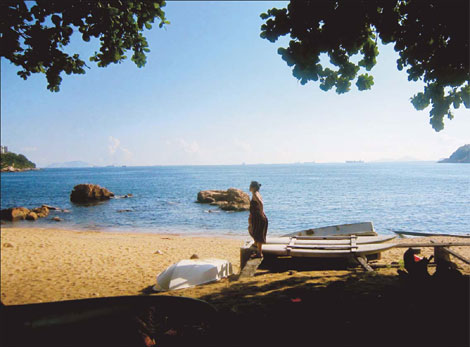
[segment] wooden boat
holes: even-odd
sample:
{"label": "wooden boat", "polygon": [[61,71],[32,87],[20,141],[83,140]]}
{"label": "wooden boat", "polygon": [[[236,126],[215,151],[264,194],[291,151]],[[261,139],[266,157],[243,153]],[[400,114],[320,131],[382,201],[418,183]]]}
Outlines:
{"label": "wooden boat", "polygon": [[360,236],[378,236],[374,229],[372,222],[361,222],[363,223],[358,223],[338,225],[324,227],[305,230],[288,234],[283,236],[289,237],[298,236],[341,236],[355,235]]}
{"label": "wooden boat", "polygon": [[267,244],[263,245],[263,253],[279,256],[307,257],[326,258],[351,257],[363,256],[380,253],[395,246],[395,244],[391,243],[358,244],[353,243],[348,245],[349,244],[297,244]]}
{"label": "wooden boat", "polygon": [[[350,238],[355,236],[353,235],[349,236],[322,237],[268,237],[265,244],[289,244],[293,238],[295,238],[296,245],[346,245],[350,244]],[[394,239],[397,237],[394,235],[380,235],[376,236],[358,236],[355,244],[366,244],[383,243]]]}
{"label": "wooden boat", "polygon": [[[385,243],[394,239],[395,235],[377,235],[371,222],[360,223],[339,225],[306,230],[285,235],[281,237],[268,237],[263,247],[263,254],[277,256],[307,257],[316,258],[356,258],[369,272],[371,268],[367,264],[366,256],[377,255],[384,251],[394,247],[395,243]],[[248,256],[253,249],[253,241],[249,241],[240,249],[240,263],[242,268],[246,264]]]}

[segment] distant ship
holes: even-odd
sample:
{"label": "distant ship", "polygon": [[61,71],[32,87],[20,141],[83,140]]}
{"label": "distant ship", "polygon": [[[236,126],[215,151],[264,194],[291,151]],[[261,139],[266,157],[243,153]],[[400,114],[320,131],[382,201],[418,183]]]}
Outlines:
{"label": "distant ship", "polygon": [[356,161],[346,161],[346,163],[364,163],[364,161],[360,160]]}

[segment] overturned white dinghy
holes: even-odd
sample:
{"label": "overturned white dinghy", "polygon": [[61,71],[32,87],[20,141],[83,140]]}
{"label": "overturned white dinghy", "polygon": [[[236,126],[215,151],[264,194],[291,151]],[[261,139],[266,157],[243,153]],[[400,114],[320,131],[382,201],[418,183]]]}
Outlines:
{"label": "overturned white dinghy", "polygon": [[232,264],[229,261],[220,259],[198,259],[188,260],[182,260],[172,265],[162,272],[157,277],[157,284],[152,288],[156,291],[164,291],[182,289],[220,280],[233,274]]}

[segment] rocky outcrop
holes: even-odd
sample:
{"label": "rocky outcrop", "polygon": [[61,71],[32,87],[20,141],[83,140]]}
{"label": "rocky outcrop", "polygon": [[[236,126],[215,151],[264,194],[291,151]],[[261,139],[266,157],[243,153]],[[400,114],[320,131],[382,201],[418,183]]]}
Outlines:
{"label": "rocky outcrop", "polygon": [[29,212],[26,216],[26,220],[34,221],[38,219],[39,218],[37,214],[34,212],[33,211]]}
{"label": "rocky outcrop", "polygon": [[10,152],[0,154],[1,170],[3,172],[18,172],[32,170],[36,168],[36,164],[27,159],[24,155]]}
{"label": "rocky outcrop", "polygon": [[1,172],[18,172],[33,171],[37,171],[40,169],[36,168],[16,168],[13,166],[9,166],[1,168]]}
{"label": "rocky outcrop", "polygon": [[36,213],[39,218],[44,218],[48,216],[50,211],[49,212],[49,208],[44,205],[43,206],[33,209],[33,212]]}
{"label": "rocky outcrop", "polygon": [[448,158],[439,161],[439,163],[470,163],[470,144],[466,144],[466,145],[460,147]]}
{"label": "rocky outcrop", "polygon": [[[27,220],[34,221],[40,218],[44,218],[48,216],[50,212],[50,210],[47,205],[43,205],[40,207],[38,207],[31,210],[27,208],[23,207],[15,207],[1,210],[1,220],[16,221],[23,220]],[[52,208],[59,211],[61,210],[57,208]]]}
{"label": "rocky outcrop", "polygon": [[239,189],[234,188],[230,188],[227,190],[211,190],[201,191],[198,193],[197,200],[198,203],[207,203],[218,206],[223,210],[230,211],[244,211],[249,210],[250,204],[250,200],[248,194]]}
{"label": "rocky outcrop", "polygon": [[60,210],[58,211],[62,210],[61,208],[57,207],[44,204],[40,207],[45,207],[49,210]]}
{"label": "rocky outcrop", "polygon": [[110,192],[109,190],[98,185],[90,184],[79,184],[74,187],[71,193],[70,198],[71,202],[83,204],[96,202],[108,200],[113,197],[114,197],[114,193]]}
{"label": "rocky outcrop", "polygon": [[12,221],[25,220],[30,211],[29,209],[22,207],[13,207],[15,208],[10,208],[1,210],[1,219],[4,220]]}

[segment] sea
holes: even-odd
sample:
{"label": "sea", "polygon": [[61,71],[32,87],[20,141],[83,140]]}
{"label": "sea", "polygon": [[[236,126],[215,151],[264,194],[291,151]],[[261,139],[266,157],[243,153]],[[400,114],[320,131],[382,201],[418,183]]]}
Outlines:
{"label": "sea", "polygon": [[[101,168],[55,168],[16,173],[1,173],[1,208],[20,206],[32,208],[45,204],[67,209],[70,213],[51,211],[49,217],[35,221],[6,222],[2,224],[2,229],[14,226],[45,227],[122,232],[174,233],[182,235],[247,236],[248,212],[224,212],[214,206],[196,203],[197,194],[200,190],[238,188],[248,192],[250,181],[255,180],[262,184],[261,190],[269,223],[268,234],[277,235],[318,227],[359,222],[372,221],[378,234],[390,234],[394,230],[437,233],[470,234],[470,164],[442,164],[426,162],[408,163],[351,163],[260,165],[206,166],[105,167]],[[117,195],[133,194],[131,198],[114,199],[90,206],[78,206],[70,202],[70,194],[74,186],[81,183],[95,183],[107,188]],[[50,220],[54,216],[58,216],[64,220],[57,222]]]}

